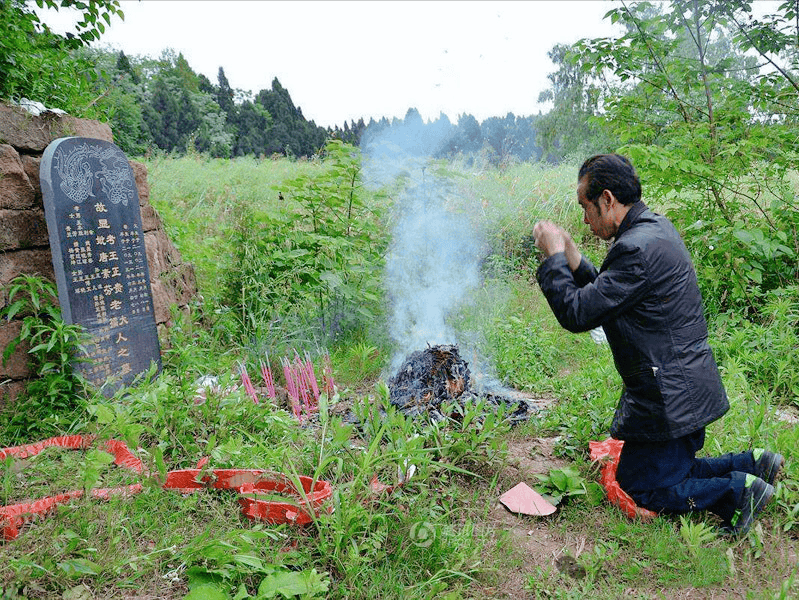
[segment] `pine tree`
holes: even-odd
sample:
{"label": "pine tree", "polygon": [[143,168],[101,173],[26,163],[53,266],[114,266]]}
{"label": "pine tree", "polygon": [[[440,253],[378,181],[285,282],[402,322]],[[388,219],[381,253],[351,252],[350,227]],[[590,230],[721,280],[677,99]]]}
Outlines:
{"label": "pine tree", "polygon": [[217,103],[224,112],[230,117],[235,112],[234,97],[234,93],[225,75],[223,67],[220,66],[218,73],[218,86],[216,89],[216,95]]}

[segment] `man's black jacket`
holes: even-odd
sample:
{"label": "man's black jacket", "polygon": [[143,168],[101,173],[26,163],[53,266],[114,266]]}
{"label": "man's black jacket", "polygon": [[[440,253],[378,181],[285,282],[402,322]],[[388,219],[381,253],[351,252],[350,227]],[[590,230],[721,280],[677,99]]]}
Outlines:
{"label": "man's black jacket", "polygon": [[603,326],[624,386],[611,428],[611,436],[621,440],[660,441],[678,438],[693,432],[722,416],[730,407],[708,340],[708,333],[695,273],[689,254],[677,231],[668,219],[649,210],[640,200],[632,206],[625,217],[599,271],[585,258],[573,274],[563,253],[554,254],[541,264],[537,273],[538,282],[560,324],[569,331],[582,332]]}

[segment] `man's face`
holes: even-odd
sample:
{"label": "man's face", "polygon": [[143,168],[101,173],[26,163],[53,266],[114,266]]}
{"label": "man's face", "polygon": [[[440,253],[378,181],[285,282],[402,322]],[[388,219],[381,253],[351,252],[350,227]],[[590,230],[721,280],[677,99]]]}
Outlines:
{"label": "man's face", "polygon": [[587,181],[585,177],[579,181],[577,190],[578,200],[584,212],[584,223],[588,224],[593,234],[604,240],[608,240],[615,236],[617,228],[607,205],[607,201],[603,195],[597,199],[598,205],[586,197]]}

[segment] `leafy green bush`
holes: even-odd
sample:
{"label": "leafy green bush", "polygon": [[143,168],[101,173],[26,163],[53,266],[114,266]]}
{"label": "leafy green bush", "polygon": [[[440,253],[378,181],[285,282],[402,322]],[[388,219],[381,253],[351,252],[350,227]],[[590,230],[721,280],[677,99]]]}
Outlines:
{"label": "leafy green bush", "polygon": [[698,279],[707,310],[713,315],[728,312],[734,312],[760,322],[769,319],[768,294],[789,286],[799,278],[799,264],[796,247],[796,232],[799,225],[799,211],[784,207],[755,220],[747,214],[748,208],[739,206],[739,215],[733,223],[721,217],[696,220],[696,205],[687,202],[682,208],[669,210],[695,259]]}
{"label": "leafy green bush", "polygon": [[799,347],[799,286],[794,285],[781,289],[776,289],[765,295],[761,310],[762,318],[757,322],[753,322],[739,314],[731,311],[723,313],[716,318],[716,348],[720,362],[735,361],[754,390],[761,390],[780,404],[799,404],[799,359],[796,352]]}
{"label": "leafy green bush", "polygon": [[242,208],[235,234],[236,261],[225,277],[223,303],[232,308],[238,316],[242,334],[248,338],[263,335],[260,326],[289,315],[312,315],[322,336],[334,336],[375,316],[380,303],[379,280],[384,242],[379,239],[378,217],[366,203],[360,185],[360,159],[358,150],[335,139],[327,143],[325,169],[313,175],[303,174],[276,187],[289,206],[265,213]]}
{"label": "leafy green bush", "polygon": [[7,444],[55,435],[70,427],[78,409],[84,405],[85,386],[73,367],[73,362],[79,354],[80,345],[87,339],[82,327],[65,323],[62,319],[55,284],[37,276],[21,275],[11,281],[8,293],[8,304],[0,309],[0,318],[10,319],[23,315],[20,334],[3,351],[3,362],[7,360],[21,342],[30,345],[31,368],[34,376],[27,384],[23,397],[3,409],[4,425],[4,439]]}
{"label": "leafy green bush", "polygon": [[23,97],[41,102],[49,107],[62,109],[73,114],[84,115],[89,111],[96,100],[90,79],[95,76],[93,65],[83,58],[74,55],[72,51],[99,38],[113,16],[124,17],[117,0],[100,0],[89,2],[74,2],[70,0],[37,0],[38,8],[77,8],[80,17],[73,33],[63,36],[53,33],[41,20],[30,3],[17,0],[1,0],[0,5],[0,73],[4,74],[0,80],[0,98],[19,99]]}

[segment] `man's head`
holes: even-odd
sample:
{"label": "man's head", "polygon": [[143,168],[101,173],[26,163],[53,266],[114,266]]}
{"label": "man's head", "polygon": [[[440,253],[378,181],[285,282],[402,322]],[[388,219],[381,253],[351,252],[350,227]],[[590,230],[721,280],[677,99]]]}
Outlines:
{"label": "man's head", "polygon": [[586,181],[586,195],[588,199],[596,204],[599,197],[605,189],[612,192],[619,203],[627,205],[639,201],[641,197],[641,185],[640,180],[633,166],[626,157],[616,154],[604,154],[591,157],[584,162],[579,171],[578,182]]}
{"label": "man's head", "polygon": [[617,154],[606,154],[592,157],[585,161],[579,170],[578,183],[578,200],[584,211],[584,222],[590,226],[593,233],[603,239],[607,240],[615,236],[619,226],[631,206],[641,198],[641,185],[638,176],[629,160]]}

